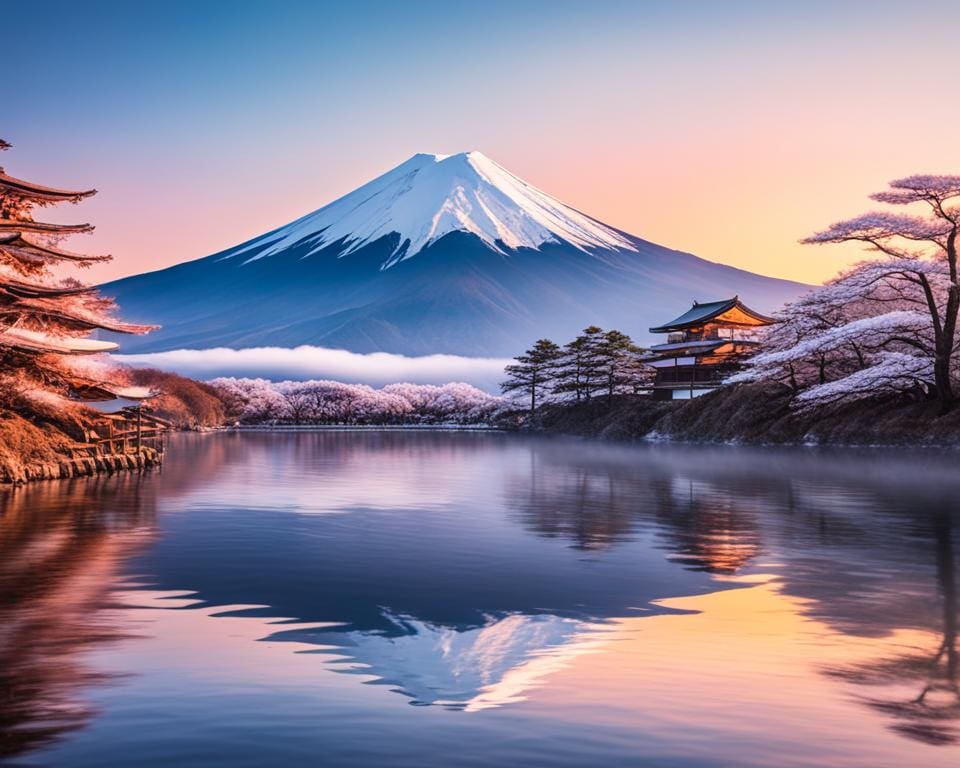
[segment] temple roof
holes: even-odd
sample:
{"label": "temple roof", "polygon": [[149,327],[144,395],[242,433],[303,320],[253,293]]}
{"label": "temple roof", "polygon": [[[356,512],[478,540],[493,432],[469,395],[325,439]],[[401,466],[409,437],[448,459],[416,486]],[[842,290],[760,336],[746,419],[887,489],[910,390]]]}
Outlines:
{"label": "temple roof", "polygon": [[776,321],[772,318],[761,314],[749,308],[741,302],[737,295],[729,299],[704,303],[694,302],[692,307],[688,311],[671,321],[663,325],[649,328],[650,333],[665,333],[684,330],[691,327],[695,327],[715,318],[735,308],[764,324],[769,324]]}
{"label": "temple roof", "polygon": [[7,175],[0,170],[0,194],[8,193],[20,197],[50,202],[67,201],[78,201],[96,193],[95,189],[80,191],[65,190],[43,186]]}
{"label": "temple roof", "polygon": [[55,224],[13,219],[6,219],[0,218],[0,236],[12,232],[34,232],[44,234],[63,234],[86,233],[93,231],[93,226],[87,223],[81,224]]}
{"label": "temple roof", "polygon": [[31,298],[21,300],[13,304],[13,310],[21,309],[26,310],[36,315],[71,325],[76,328],[89,330],[100,329],[122,334],[144,334],[157,329],[159,326],[127,323],[107,317],[98,316],[83,309],[63,306],[60,302],[42,298]]}
{"label": "temple roof", "polygon": [[29,299],[43,297],[55,297],[81,295],[95,292],[96,288],[92,286],[60,286],[41,283],[35,283],[7,276],[0,273],[0,291],[23,299]]}
{"label": "temple roof", "polygon": [[96,262],[109,261],[112,257],[108,255],[87,255],[63,250],[31,240],[18,231],[8,232],[0,232],[0,249],[6,250],[15,256],[28,259],[33,258],[49,259],[50,258],[78,262]]}
{"label": "temple roof", "polygon": [[149,387],[131,386],[122,386],[107,382],[94,382],[77,379],[71,383],[74,398],[89,402],[106,402],[121,399],[127,401],[142,401],[154,398],[162,393]]}
{"label": "temple roof", "polygon": [[705,340],[671,343],[651,346],[648,350],[652,353],[672,351],[688,349],[700,351],[708,351],[723,345],[731,343],[730,339],[711,339]]}

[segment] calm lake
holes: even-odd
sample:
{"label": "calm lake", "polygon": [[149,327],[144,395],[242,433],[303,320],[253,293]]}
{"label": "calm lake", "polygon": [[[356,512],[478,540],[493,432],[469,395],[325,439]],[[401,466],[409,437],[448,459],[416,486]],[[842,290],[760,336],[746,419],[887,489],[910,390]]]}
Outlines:
{"label": "calm lake", "polygon": [[0,491],[0,760],[30,766],[657,766],[952,766],[960,765],[960,700],[957,633],[960,454],[753,449],[730,447],[621,446],[479,433],[310,432],[177,435],[160,472],[47,483]]}

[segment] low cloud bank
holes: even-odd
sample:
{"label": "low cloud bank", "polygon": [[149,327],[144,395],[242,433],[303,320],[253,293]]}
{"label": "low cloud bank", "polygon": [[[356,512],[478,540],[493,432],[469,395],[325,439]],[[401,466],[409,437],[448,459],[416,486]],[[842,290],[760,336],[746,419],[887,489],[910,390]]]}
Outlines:
{"label": "low cloud bank", "polygon": [[199,379],[222,377],[256,377],[278,380],[326,379],[377,386],[398,382],[425,384],[441,384],[453,381],[465,382],[490,392],[496,392],[505,367],[510,361],[506,359],[461,357],[453,355],[434,355],[414,357],[385,353],[360,354],[342,350],[310,346],[300,346],[295,348],[265,347],[238,349],[224,348],[202,349],[184,349],[142,354],[112,355],[116,361],[130,366],[156,368]]}

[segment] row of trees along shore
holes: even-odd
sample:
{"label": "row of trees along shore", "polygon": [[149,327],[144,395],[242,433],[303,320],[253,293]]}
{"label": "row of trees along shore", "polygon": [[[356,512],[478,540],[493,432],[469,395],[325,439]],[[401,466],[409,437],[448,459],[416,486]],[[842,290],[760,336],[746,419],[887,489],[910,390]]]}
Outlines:
{"label": "row of trees along shore", "polygon": [[573,340],[561,346],[548,339],[541,339],[505,369],[507,378],[501,385],[502,393],[527,399],[530,417],[535,415],[538,405],[548,399],[582,402],[597,397],[612,399],[616,393],[637,393],[649,387],[653,379],[654,370],[641,359],[645,351],[636,345],[628,335],[617,330],[606,331],[596,326],[589,326]]}
{"label": "row of trees along shore", "polygon": [[263,379],[241,378],[219,378],[209,382],[224,403],[228,418],[247,424],[437,424],[441,423],[476,424],[489,422],[503,406],[502,400],[466,383],[435,385],[404,383],[390,384],[381,388],[324,380],[274,382]]}
{"label": "row of trees along shore", "polygon": [[[745,369],[727,380],[727,384],[766,381],[789,386],[797,409],[822,408],[859,399],[892,397],[936,401],[941,415],[956,408],[960,375],[957,351],[960,298],[957,251],[960,224],[960,175],[915,175],[890,182],[889,189],[870,196],[874,201],[902,208],[921,208],[923,213],[877,210],[835,224],[801,241],[808,244],[859,242],[876,253],[784,307],[775,317],[777,322],[763,333],[761,352],[748,360]],[[507,368],[502,392],[526,398],[531,416],[545,399],[579,401],[626,392],[640,393],[650,385],[654,371],[642,362],[641,352],[624,333],[591,327],[563,347],[543,338]]]}

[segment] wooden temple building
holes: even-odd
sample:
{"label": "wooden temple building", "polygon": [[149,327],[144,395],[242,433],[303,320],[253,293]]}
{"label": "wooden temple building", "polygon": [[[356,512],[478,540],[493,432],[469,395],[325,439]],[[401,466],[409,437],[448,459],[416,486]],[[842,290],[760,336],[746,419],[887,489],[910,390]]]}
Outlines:
{"label": "wooden temple building", "polygon": [[667,334],[666,343],[652,346],[644,361],[657,370],[652,392],[656,399],[689,399],[717,388],[726,377],[738,370],[744,358],[756,350],[759,343],[758,329],[773,323],[774,319],[749,308],[735,296],[730,299],[705,303],[694,302],[689,310],[672,321],[649,329],[651,333]]}
{"label": "wooden temple building", "polygon": [[[59,277],[59,268],[67,264],[78,266],[109,260],[109,256],[91,256],[64,250],[55,245],[62,236],[93,231],[89,224],[57,224],[34,221],[33,210],[64,202],[76,203],[94,194],[96,190],[76,191],[51,188],[13,177],[0,168],[0,373],[16,386],[44,389],[71,400],[86,402],[117,401],[118,411],[92,417],[89,433],[76,450],[96,456],[138,450],[155,438],[164,425],[149,415],[143,403],[157,394],[140,388],[121,387],[69,364],[64,358],[110,352],[117,349],[117,344],[88,337],[93,330],[130,334],[146,333],[155,327],[125,323],[111,316],[112,302],[100,296],[95,287]],[[10,147],[0,140],[0,151]]]}

